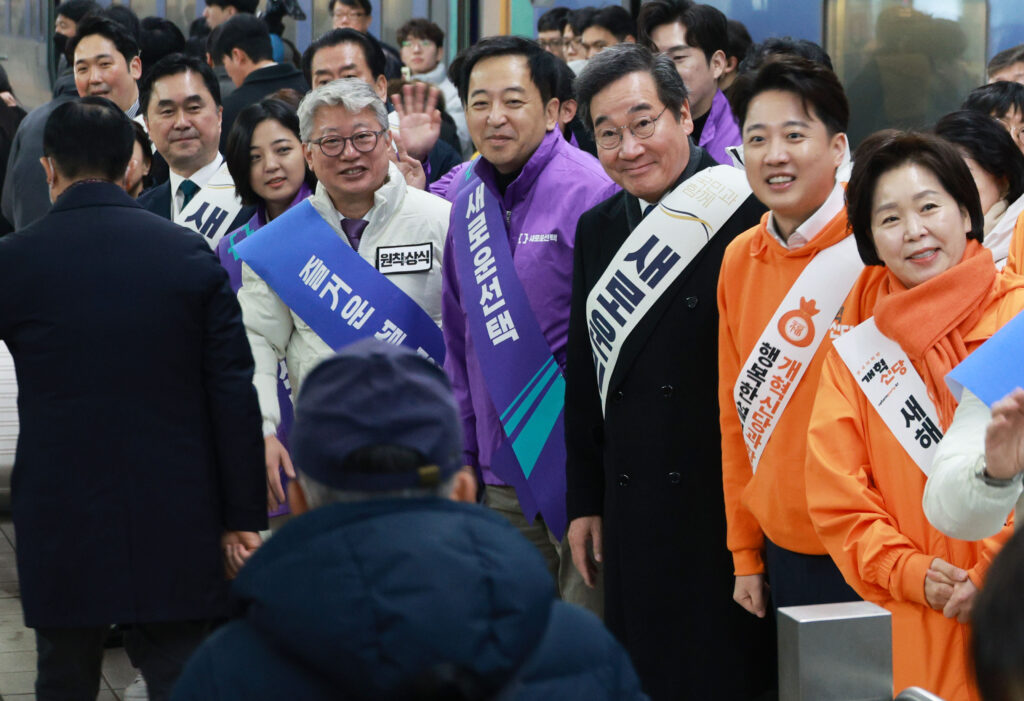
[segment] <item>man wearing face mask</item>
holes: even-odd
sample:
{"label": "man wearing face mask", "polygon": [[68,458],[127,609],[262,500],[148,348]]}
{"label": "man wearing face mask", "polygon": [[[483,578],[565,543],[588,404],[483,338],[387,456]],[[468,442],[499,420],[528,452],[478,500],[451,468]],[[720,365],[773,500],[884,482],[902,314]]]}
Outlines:
{"label": "man wearing face mask", "polygon": [[65,77],[70,71],[70,60],[66,55],[67,45],[76,36],[78,24],[88,14],[101,11],[102,7],[92,0],[68,0],[59,5],[56,9],[57,15],[55,21],[53,40],[55,53],[58,57],[58,77]]}

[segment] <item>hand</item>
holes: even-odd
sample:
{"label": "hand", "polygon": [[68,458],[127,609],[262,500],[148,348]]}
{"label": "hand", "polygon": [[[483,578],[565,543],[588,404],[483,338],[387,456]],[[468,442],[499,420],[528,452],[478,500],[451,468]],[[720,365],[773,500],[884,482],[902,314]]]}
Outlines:
{"label": "hand", "polygon": [[295,479],[296,475],[287,450],[275,436],[265,436],[265,461],[267,472],[267,488],[268,510],[272,511],[285,502],[286,496],[280,478],[280,468],[283,467],[285,473],[290,479]]}
{"label": "hand", "polygon": [[989,476],[996,479],[1009,479],[1024,470],[1024,390],[1018,388],[992,405],[992,419],[986,430],[985,444],[986,456],[986,471]]}
{"label": "hand", "polygon": [[221,541],[225,562],[225,574],[228,579],[233,579],[247,560],[262,544],[262,540],[259,534],[255,532],[239,531],[227,531],[222,536]]}
{"label": "hand", "polygon": [[926,574],[924,586],[926,602],[935,610],[943,610],[951,597],[955,586],[967,580],[967,572],[939,558],[934,558]]}
{"label": "hand", "polygon": [[18,106],[17,100],[11,92],[7,91],[2,91],[4,92],[0,92],[0,100],[8,106],[13,108]]}
{"label": "hand", "polygon": [[570,524],[567,536],[571,550],[573,562],[588,587],[594,588],[597,581],[598,568],[597,564],[602,562],[602,516],[586,516],[573,519]]}
{"label": "hand", "polygon": [[440,92],[436,86],[420,83],[403,85],[402,94],[393,94],[391,99],[399,119],[399,130],[410,155],[421,162],[425,159],[440,137],[441,127],[441,115],[436,106]]}
{"label": "hand", "polygon": [[948,618],[955,618],[961,623],[969,623],[970,615],[978,589],[968,577],[965,581],[955,584],[946,605],[943,610],[943,615]]}
{"label": "hand", "polygon": [[762,619],[766,614],[767,587],[763,574],[736,576],[733,596],[734,600],[750,613]]}
{"label": "hand", "polygon": [[422,190],[426,188],[426,175],[423,168],[423,164],[418,160],[409,156],[403,144],[401,137],[397,135],[393,135],[393,139],[395,144],[395,150],[390,152],[389,157],[398,167],[406,181],[407,185]]}

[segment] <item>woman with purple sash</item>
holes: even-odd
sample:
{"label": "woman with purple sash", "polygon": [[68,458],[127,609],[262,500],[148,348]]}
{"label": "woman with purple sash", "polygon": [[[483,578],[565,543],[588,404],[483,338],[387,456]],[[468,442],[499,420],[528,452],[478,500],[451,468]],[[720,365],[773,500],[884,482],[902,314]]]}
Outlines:
{"label": "woman with purple sash", "polygon": [[[216,249],[220,263],[227,270],[232,288],[236,293],[241,286],[241,259],[236,256],[234,247],[270,221],[311,195],[316,182],[304,159],[299,134],[299,122],[294,107],[279,99],[268,98],[246,108],[239,114],[229,134],[225,157],[239,196],[245,205],[257,205],[257,210],[247,224],[223,237]],[[282,361],[278,385],[278,396],[282,415],[276,436],[265,436],[265,440],[276,440],[286,447],[293,416],[287,369]],[[271,517],[289,514],[287,502],[279,504],[268,493],[268,507]],[[282,486],[287,477],[282,473]]]}

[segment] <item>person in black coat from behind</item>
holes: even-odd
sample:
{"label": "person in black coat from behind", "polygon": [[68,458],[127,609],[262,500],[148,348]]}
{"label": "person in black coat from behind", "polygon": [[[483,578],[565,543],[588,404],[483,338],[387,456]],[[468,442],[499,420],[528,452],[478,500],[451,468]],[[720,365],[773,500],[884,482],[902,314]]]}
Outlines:
{"label": "person in black coat from behind", "polygon": [[[565,411],[569,532],[575,565],[591,582],[598,573],[595,553],[603,560],[606,624],[629,651],[645,689],[655,701],[683,698],[750,701],[770,692],[774,680],[775,646],[771,619],[754,619],[732,600],[733,561],[727,548],[717,401],[717,282],[724,251],[734,237],[757,224],[765,209],[749,192],[742,174],[743,200],[628,333],[625,327],[616,332],[625,338],[610,374],[605,407],[600,400],[587,308],[588,295],[652,206],[689,181],[700,172],[715,167],[729,171],[689,138],[692,127],[685,88],[671,60],[632,43],[611,47],[590,60],[575,84],[583,121],[595,133],[598,156],[607,173],[623,190],[582,215],[577,226],[567,358]],[[707,236],[699,223],[658,213],[664,226],[651,233],[663,241]],[[669,259],[641,238],[627,249],[647,251],[624,268],[643,264],[647,295],[656,295],[652,261]],[[707,216],[698,206],[690,218]]]}
{"label": "person in black coat from behind", "polygon": [[104,640],[111,624],[128,624],[124,645],[145,676],[152,700],[166,698],[185,660],[206,634],[208,622],[229,614],[226,577],[261,543],[257,532],[267,526],[260,414],[252,385],[253,363],[236,301],[226,275],[202,237],[142,209],[120,187],[135,142],[130,120],[106,98],[90,97],[58,105],[46,122],[43,136],[44,166],[54,207],[33,225],[0,239],[0,335],[14,358],[18,381],[20,433],[12,478],[12,513],[18,538],[17,561],[25,623],[36,630],[38,655],[37,699],[94,698],[98,692]]}

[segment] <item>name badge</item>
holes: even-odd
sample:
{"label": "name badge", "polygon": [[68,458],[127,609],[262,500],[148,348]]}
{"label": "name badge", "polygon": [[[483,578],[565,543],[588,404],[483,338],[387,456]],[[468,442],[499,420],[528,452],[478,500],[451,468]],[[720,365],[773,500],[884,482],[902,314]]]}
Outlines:
{"label": "name badge", "polygon": [[432,243],[427,243],[382,247],[378,247],[376,254],[376,266],[379,272],[386,274],[411,273],[429,271],[433,264],[433,250]]}

